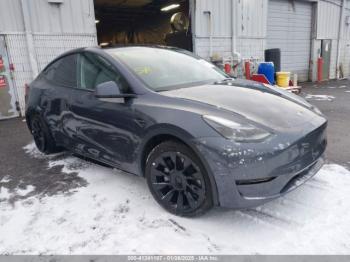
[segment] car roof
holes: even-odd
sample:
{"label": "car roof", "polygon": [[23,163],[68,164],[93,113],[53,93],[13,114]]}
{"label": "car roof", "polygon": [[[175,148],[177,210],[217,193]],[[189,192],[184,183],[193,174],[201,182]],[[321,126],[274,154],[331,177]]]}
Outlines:
{"label": "car roof", "polygon": [[151,45],[133,44],[129,44],[125,45],[116,45],[104,48],[98,47],[100,46],[84,47],[78,48],[67,51],[56,57],[50,64],[54,61],[55,61],[63,57],[71,54],[78,53],[85,51],[94,50],[102,51],[107,50],[120,49],[133,47],[150,48],[154,48],[170,50],[176,51],[179,50],[183,50],[181,49],[176,47],[160,45]]}

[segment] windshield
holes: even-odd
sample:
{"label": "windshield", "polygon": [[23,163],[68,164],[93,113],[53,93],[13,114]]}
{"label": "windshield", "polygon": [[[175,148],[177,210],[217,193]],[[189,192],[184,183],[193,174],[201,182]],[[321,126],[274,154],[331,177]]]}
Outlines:
{"label": "windshield", "polygon": [[182,50],[171,50],[158,48],[140,47],[128,47],[126,48],[106,49],[107,52],[124,63],[131,70],[151,89],[158,92],[180,88],[222,80],[228,77],[225,73],[215,66],[201,58],[195,56],[189,52]]}

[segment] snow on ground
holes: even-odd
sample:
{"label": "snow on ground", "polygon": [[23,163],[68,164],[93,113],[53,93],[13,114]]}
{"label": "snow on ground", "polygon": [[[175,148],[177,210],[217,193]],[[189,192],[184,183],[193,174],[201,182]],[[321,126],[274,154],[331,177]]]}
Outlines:
{"label": "snow on ground", "polygon": [[336,98],[334,96],[328,95],[312,95],[308,94],[305,98],[307,100],[325,101],[332,101]]}
{"label": "snow on ground", "polygon": [[[48,157],[49,168],[62,164],[66,172],[78,172],[80,176],[88,181],[88,185],[74,190],[68,194],[49,196],[36,196],[18,201],[11,205],[6,201],[13,194],[26,194],[33,190],[31,186],[17,192],[9,192],[3,187],[0,192],[0,254],[204,254],[350,254],[350,172],[341,166],[331,164],[327,165],[310,181],[295,191],[283,197],[258,208],[244,211],[226,210],[218,208],[199,218],[182,218],[171,215],[159,207],[149,193],[144,179],[84,161],[73,156],[69,156],[58,160]],[[45,157],[35,150],[32,143],[24,149],[33,157]]]}

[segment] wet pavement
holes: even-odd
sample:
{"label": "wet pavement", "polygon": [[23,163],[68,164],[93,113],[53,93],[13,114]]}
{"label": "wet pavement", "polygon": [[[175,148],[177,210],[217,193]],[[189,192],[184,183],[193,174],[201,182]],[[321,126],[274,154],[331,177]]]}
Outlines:
{"label": "wet pavement", "polygon": [[[29,197],[33,195],[41,196],[52,195],[59,193],[67,193],[72,189],[86,185],[86,181],[73,172],[66,173],[62,171],[63,166],[58,165],[51,168],[48,165],[48,158],[32,158],[29,154],[25,153],[24,147],[33,141],[25,123],[21,118],[0,121],[0,139],[1,143],[0,154],[0,187],[6,187],[10,192],[15,190],[24,189],[29,185],[35,188],[30,194],[22,195],[16,195],[10,199],[10,202]],[[49,156],[51,160],[56,160],[65,158],[67,153]]]}
{"label": "wet pavement", "polygon": [[308,101],[318,107],[326,116],[329,122],[328,125],[328,137],[327,158],[329,162],[336,163],[344,166],[350,168],[350,80],[341,80],[335,81],[324,82],[320,84],[312,83],[303,84],[302,96],[306,97]]}

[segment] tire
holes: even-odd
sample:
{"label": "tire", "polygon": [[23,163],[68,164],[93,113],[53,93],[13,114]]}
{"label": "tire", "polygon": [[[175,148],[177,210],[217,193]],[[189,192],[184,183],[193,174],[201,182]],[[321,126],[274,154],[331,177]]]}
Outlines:
{"label": "tire", "polygon": [[181,143],[173,141],[166,141],[155,147],[150,153],[146,161],[145,174],[148,186],[154,198],[164,209],[173,214],[180,216],[191,217],[201,215],[210,209],[213,205],[213,200],[210,182],[207,172],[199,159],[191,149],[185,145]]}
{"label": "tire", "polygon": [[34,141],[39,151],[46,154],[50,154],[57,153],[63,151],[63,149],[57,146],[54,139],[53,138],[49,129],[46,124],[43,120],[39,115],[35,115],[31,118],[30,122],[31,130],[32,136],[33,134]]}

